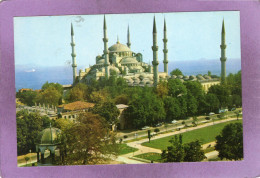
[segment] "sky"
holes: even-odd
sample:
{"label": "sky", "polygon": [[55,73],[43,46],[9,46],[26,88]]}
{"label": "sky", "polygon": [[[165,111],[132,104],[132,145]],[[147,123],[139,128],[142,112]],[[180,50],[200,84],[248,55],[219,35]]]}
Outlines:
{"label": "sky", "polygon": [[[157,28],[157,37],[159,49],[158,54],[160,65],[162,65],[163,57],[163,22],[165,17],[167,26],[168,46],[168,61],[187,61],[203,59],[208,59],[210,60],[219,59],[221,53],[220,49],[222,21],[225,20],[226,41],[227,47],[226,51],[227,59],[233,58],[237,59],[241,59],[240,40],[240,16],[239,11],[216,11],[214,12],[188,12],[166,13],[151,13],[129,14],[106,14],[108,46],[115,44],[118,36],[120,43],[127,44],[127,27],[130,26],[131,46],[131,51],[143,54],[143,60],[148,63],[152,61],[153,55],[151,47],[152,43],[153,18],[155,15]],[[74,29],[75,50],[77,55],[76,60],[77,65],[84,68],[95,64],[96,56],[103,54],[103,24],[104,14],[99,15],[53,16],[21,17],[14,17],[15,63],[16,66],[40,66],[44,67],[59,66],[71,66],[72,59],[71,56],[71,37],[70,33],[71,23],[73,23]]]}

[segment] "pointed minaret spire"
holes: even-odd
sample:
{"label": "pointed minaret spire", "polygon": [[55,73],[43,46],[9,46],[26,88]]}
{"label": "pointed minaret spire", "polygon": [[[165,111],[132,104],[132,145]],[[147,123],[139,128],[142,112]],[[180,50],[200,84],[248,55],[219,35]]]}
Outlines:
{"label": "pointed minaret spire", "polygon": [[119,36],[117,34],[117,44],[121,43],[119,41]]}
{"label": "pointed minaret spire", "polygon": [[107,29],[106,23],[106,19],[104,14],[104,22],[103,29]]}
{"label": "pointed minaret spire", "polygon": [[157,33],[156,24],[155,16],[154,16],[153,29],[153,33]]}
{"label": "pointed minaret spire", "polygon": [[221,59],[220,57],[221,65],[221,83],[225,83],[226,81],[226,62],[227,58],[226,57],[226,49],[227,45],[226,47],[225,36],[225,29],[224,20],[223,18],[222,26],[221,41],[221,46],[220,44],[221,52]]}
{"label": "pointed minaret spire", "polygon": [[154,15],[153,31],[153,44],[152,48],[153,52],[153,60],[152,62],[153,66],[154,78],[153,76],[154,80],[154,86],[158,86],[157,85],[159,81],[158,70],[159,61],[158,63],[158,52],[157,39],[157,35],[156,24],[155,17]]}
{"label": "pointed minaret spire", "polygon": [[104,24],[103,28],[104,36],[103,40],[104,44],[104,48],[105,62],[104,67],[105,65],[105,75],[108,79],[109,77],[109,54],[107,42],[108,42],[107,33],[106,29],[107,29],[106,23],[106,19],[104,14]]}
{"label": "pointed minaret spire", "polygon": [[131,48],[130,35],[129,25],[128,25],[127,38],[127,45],[130,49]]}
{"label": "pointed minaret spire", "polygon": [[164,20],[164,31],[167,31],[166,22],[165,17]]}
{"label": "pointed minaret spire", "polygon": [[225,27],[224,23],[224,19],[223,17],[222,28],[222,34],[225,33]]}
{"label": "pointed minaret spire", "polygon": [[74,34],[73,25],[71,22],[71,40],[72,54],[71,52],[72,60],[73,76],[73,84],[75,84],[77,75],[77,71],[76,56],[75,49]]}

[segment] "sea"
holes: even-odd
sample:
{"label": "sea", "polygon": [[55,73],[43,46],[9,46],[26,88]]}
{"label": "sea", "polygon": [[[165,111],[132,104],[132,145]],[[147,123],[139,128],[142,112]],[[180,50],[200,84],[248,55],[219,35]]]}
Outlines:
{"label": "sea", "polygon": [[[63,85],[72,84],[72,68],[69,66],[61,66],[45,67],[32,65],[32,66],[28,65],[24,66],[20,65],[15,65],[15,79],[16,91],[22,88],[40,89],[45,82],[50,82],[59,83]],[[213,60],[205,59],[201,59],[199,60],[188,60],[180,61],[180,60],[168,63],[168,70],[169,72],[177,68],[181,70],[184,75],[188,75],[207,74],[209,70],[212,75],[220,75],[221,71],[221,64],[219,59],[211,59]],[[226,63],[226,71],[227,75],[230,73],[237,73],[241,68],[241,59],[228,59]],[[163,71],[163,65],[162,62],[159,66],[159,71]],[[79,65],[78,70],[84,68]]]}

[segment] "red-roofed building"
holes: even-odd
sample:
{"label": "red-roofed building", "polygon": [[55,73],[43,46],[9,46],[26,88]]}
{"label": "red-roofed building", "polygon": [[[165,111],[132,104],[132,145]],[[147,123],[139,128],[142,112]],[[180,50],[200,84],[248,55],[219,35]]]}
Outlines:
{"label": "red-roofed building", "polygon": [[60,114],[62,118],[68,119],[72,119],[74,120],[81,112],[85,112],[89,110],[91,108],[95,106],[95,104],[93,103],[85,102],[81,101],[77,101],[67,104],[59,105],[57,109],[58,109],[58,114]]}

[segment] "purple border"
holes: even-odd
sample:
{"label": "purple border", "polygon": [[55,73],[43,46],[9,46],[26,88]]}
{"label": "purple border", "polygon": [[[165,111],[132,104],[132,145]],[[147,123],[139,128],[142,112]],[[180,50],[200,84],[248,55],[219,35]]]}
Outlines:
{"label": "purple border", "polygon": [[[90,0],[86,1],[82,0],[50,0],[12,0],[0,3],[0,104],[0,156],[2,177],[33,177],[103,177],[190,177],[255,177],[260,175],[260,114],[260,90],[260,77],[260,60],[260,5],[259,1],[219,1],[215,2],[211,1],[171,0],[130,0],[124,1],[108,0],[104,1],[98,0]],[[65,15],[117,13],[163,12],[198,11],[211,11],[232,10],[240,10],[241,22],[242,72],[244,128],[244,160],[235,162],[217,162],[185,163],[160,164],[136,165],[109,165],[87,166],[35,167],[33,168],[18,168],[16,158],[16,138],[15,107],[15,92],[14,51],[13,18],[15,16]]]}

